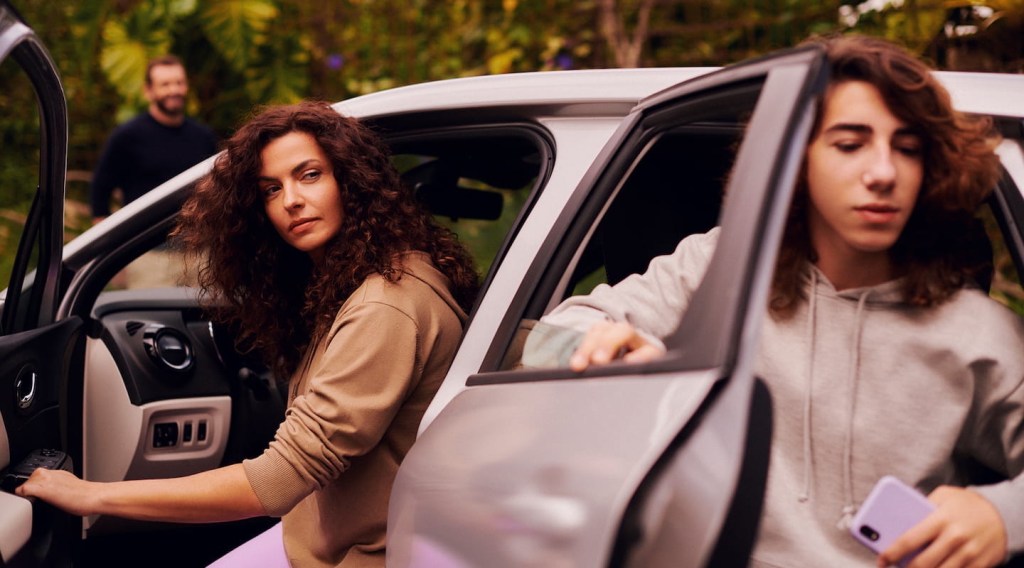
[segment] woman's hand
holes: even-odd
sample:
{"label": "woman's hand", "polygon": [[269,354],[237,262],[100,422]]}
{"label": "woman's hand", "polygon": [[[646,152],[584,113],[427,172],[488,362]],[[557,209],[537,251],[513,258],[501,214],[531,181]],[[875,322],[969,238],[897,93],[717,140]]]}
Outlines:
{"label": "woman's hand", "polygon": [[899,538],[878,557],[879,567],[893,565],[906,555],[923,548],[907,568],[954,567],[989,567],[998,565],[1005,559],[1007,552],[1007,539],[1005,526],[999,513],[989,501],[980,495],[966,489],[942,485],[929,495],[929,500],[938,507],[935,511]]}
{"label": "woman's hand", "polygon": [[70,513],[81,516],[97,514],[142,520],[178,522],[216,522],[229,521],[265,515],[266,512],[247,479],[242,464],[234,464],[188,476],[176,478],[135,480],[115,482],[98,482],[84,481],[65,471],[38,469],[15,492],[22,497],[36,497]]}
{"label": "woman's hand", "polygon": [[99,498],[100,484],[93,483],[82,480],[67,471],[39,468],[34,471],[27,481],[16,489],[16,494],[23,497],[35,497],[75,515],[82,516],[93,514],[96,510]]}
{"label": "woman's hand", "polygon": [[621,357],[625,362],[647,362],[665,354],[663,349],[651,343],[636,331],[632,325],[622,322],[599,322],[589,329],[570,359],[570,367],[576,371],[582,371],[592,364],[606,364]]}

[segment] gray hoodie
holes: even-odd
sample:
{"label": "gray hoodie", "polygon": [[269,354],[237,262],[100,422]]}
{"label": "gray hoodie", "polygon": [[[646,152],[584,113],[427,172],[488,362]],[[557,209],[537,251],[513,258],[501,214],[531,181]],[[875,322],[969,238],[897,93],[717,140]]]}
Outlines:
{"label": "gray hoodie", "polygon": [[[812,266],[808,297],[791,319],[766,318],[755,368],[771,389],[774,407],[774,433],[764,515],[752,564],[756,566],[828,566],[873,565],[875,556],[850,538],[845,526],[878,479],[890,474],[926,493],[943,484],[971,485],[968,461],[977,461],[1011,479],[994,485],[970,487],[993,502],[1005,521],[1011,554],[1024,550],[1024,321],[976,289],[964,289],[940,306],[925,310],[903,303],[898,281],[839,292]],[[582,330],[599,319],[627,321],[652,338],[664,337],[675,329],[705,271],[719,234],[719,228],[684,239],[673,254],[654,259],[644,275],[633,275],[613,287],[601,285],[590,296],[570,298],[541,321]]]}

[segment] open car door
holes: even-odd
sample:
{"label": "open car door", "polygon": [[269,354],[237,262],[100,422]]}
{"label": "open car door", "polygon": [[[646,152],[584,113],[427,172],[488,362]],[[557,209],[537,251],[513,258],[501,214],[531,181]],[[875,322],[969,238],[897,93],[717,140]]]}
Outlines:
{"label": "open car door", "polygon": [[[484,297],[445,383],[425,417],[422,433],[401,467],[389,507],[388,566],[688,566],[745,564],[752,548],[761,512],[771,434],[771,397],[752,369],[782,229],[818,100],[827,82],[823,55],[816,48],[804,48],[729,68],[682,83],[639,103],[578,187],[541,246],[528,254],[534,259],[503,318],[486,357],[467,373],[462,351],[480,337],[473,332],[492,298]],[[616,246],[644,231],[668,210],[669,251],[684,235],[721,226],[718,245],[682,319],[668,323],[667,356],[648,364],[614,364],[577,373],[564,368],[523,368],[518,353],[522,331],[566,297],[587,290],[588,273],[612,281],[616,248],[637,259],[642,242]],[[672,206],[660,207],[650,189],[661,184]],[[720,148],[717,172],[706,171],[714,147]],[[615,219],[628,221],[618,236],[611,231]]]}
{"label": "open car door", "polygon": [[[9,492],[17,481],[16,470],[28,456],[36,460],[55,458],[67,468],[74,462],[64,458],[67,449],[65,397],[82,321],[76,317],[57,321],[55,315],[58,298],[63,229],[63,211],[67,148],[67,111],[61,83],[54,64],[43,44],[5,2],[0,1],[0,52],[5,82],[19,74],[29,82],[38,102],[39,129],[38,188],[18,246],[0,317],[0,473],[4,481],[4,491],[0,493],[0,565],[14,563],[20,566],[59,564],[58,555],[66,554],[66,531],[71,530],[70,518],[46,506],[32,503]],[[6,108],[3,112],[31,112],[24,108]],[[13,188],[0,188],[9,193]]]}

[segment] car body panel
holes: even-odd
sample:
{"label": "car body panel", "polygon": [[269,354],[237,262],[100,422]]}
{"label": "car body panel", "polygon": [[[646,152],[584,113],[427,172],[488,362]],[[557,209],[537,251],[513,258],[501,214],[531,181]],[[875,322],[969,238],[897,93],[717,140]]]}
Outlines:
{"label": "car body panel", "polygon": [[587,115],[594,116],[593,107],[607,107],[610,114],[623,107],[627,111],[641,99],[655,92],[714,70],[710,68],[664,68],[617,70],[591,70],[536,72],[452,79],[396,88],[351,99],[337,104],[336,108],[344,114],[360,117],[415,113],[424,111],[437,112],[447,110],[478,109],[493,107],[509,108],[538,106],[561,109],[564,114],[574,114],[573,109],[588,108]]}
{"label": "car body panel", "polygon": [[963,72],[945,72],[939,71],[934,74],[950,93],[953,106],[962,112],[1011,117],[1024,117],[1024,101],[1020,95],[1021,75]]}
{"label": "car body panel", "polygon": [[[389,521],[392,536],[388,552],[388,566],[420,566],[430,550],[443,549],[467,566],[599,566],[607,563],[608,543],[614,541],[620,516],[631,495],[624,487],[636,486],[658,455],[649,448],[667,445],[705,398],[718,376],[712,370],[676,376],[627,376],[475,387],[454,398],[435,427],[428,428],[416,442],[416,455],[430,455],[431,469],[427,472],[418,467],[419,461],[410,462],[394,492]],[[425,476],[410,488],[409,477]],[[715,470],[720,464],[708,463]]]}

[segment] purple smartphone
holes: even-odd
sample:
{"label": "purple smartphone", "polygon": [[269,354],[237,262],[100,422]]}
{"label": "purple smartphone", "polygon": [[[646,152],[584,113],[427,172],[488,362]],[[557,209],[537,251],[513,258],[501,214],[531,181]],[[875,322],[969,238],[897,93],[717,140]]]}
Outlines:
{"label": "purple smartphone", "polygon": [[[885,550],[906,531],[915,525],[933,511],[935,506],[929,501],[921,493],[892,476],[884,476],[876,484],[856,514],[849,529],[853,537],[877,554]],[[906,566],[916,554],[916,552],[906,556],[899,562],[899,566]]]}

